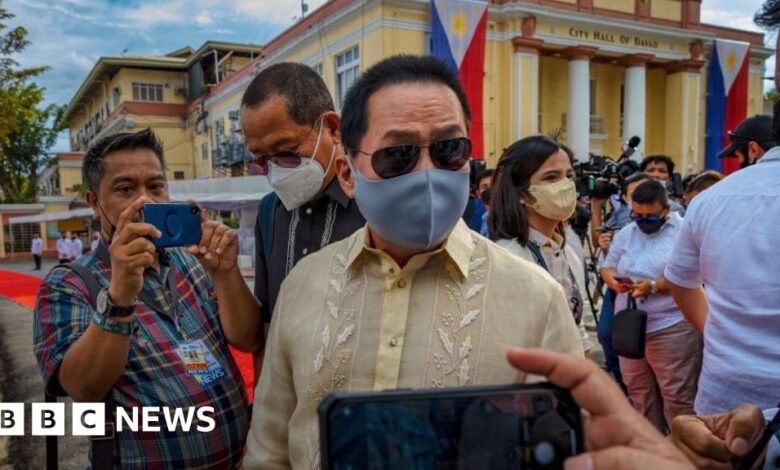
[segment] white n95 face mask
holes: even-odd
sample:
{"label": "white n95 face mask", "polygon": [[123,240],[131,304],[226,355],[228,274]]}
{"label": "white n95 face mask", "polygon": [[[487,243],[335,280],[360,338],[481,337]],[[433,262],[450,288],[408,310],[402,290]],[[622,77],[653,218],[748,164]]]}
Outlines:
{"label": "white n95 face mask", "polygon": [[325,177],[333,161],[336,147],[333,146],[327,169],[323,170],[322,166],[315,160],[321,139],[324,123],[321,123],[316,145],[311,158],[302,158],[299,166],[292,168],[286,168],[276,165],[272,161],[268,162],[269,168],[268,179],[270,184],[286,209],[291,211],[308,202],[318,194],[322,186]]}

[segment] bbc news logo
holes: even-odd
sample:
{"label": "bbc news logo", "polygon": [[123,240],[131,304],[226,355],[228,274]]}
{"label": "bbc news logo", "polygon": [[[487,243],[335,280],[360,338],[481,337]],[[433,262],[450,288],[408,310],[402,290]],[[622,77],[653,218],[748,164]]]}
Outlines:
{"label": "bbc news logo", "polygon": [[[164,407],[139,407],[127,409],[116,407],[114,427],[118,433],[127,430],[133,432],[160,432],[164,430],[171,432],[181,431],[186,432],[195,431],[205,433],[213,431],[217,425],[212,415],[216,412],[213,406],[201,407],[176,408]],[[66,403],[32,403],[30,419],[32,436],[64,436],[66,432]],[[106,411],[104,403],[71,403],[72,431],[72,436],[106,436]],[[25,436],[25,403],[0,403],[0,436]]]}

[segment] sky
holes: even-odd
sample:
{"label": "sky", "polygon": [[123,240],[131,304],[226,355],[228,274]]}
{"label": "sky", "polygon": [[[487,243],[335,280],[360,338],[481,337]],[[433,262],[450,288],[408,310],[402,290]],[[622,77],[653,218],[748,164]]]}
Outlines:
{"label": "sky", "polygon": [[[2,6],[17,16],[9,24],[28,28],[31,45],[16,59],[24,66],[49,66],[50,70],[35,80],[46,90],[47,103],[67,104],[100,56],[164,54],[187,45],[197,48],[208,40],[264,44],[295,21],[300,13],[300,0],[0,0]],[[764,0],[702,0],[702,22],[758,31],[751,18]],[[68,151],[67,134],[63,134],[52,151]],[[306,0],[311,10],[323,4],[326,0]],[[768,71],[774,69],[774,58],[767,62]]]}

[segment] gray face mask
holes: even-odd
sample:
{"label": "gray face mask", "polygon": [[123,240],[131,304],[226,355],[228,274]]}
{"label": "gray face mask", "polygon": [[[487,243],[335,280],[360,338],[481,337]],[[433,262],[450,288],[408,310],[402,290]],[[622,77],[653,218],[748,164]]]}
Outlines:
{"label": "gray face mask", "polygon": [[356,169],[348,156],[347,161],[355,176],[355,200],[370,228],[387,241],[404,249],[425,251],[435,247],[444,241],[460,219],[468,203],[469,191],[469,173],[437,169],[413,172],[389,179],[369,180]]}

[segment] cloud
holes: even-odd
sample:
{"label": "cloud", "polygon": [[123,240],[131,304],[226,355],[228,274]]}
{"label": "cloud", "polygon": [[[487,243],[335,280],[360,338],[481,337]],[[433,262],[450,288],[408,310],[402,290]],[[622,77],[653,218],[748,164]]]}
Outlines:
{"label": "cloud", "polygon": [[751,31],[762,32],[753,22],[753,14],[744,10],[722,10],[702,7],[701,18],[704,23]]}
{"label": "cloud", "polygon": [[210,25],[214,23],[214,19],[212,17],[208,12],[202,11],[194,18],[195,23],[201,26],[205,26]]}
{"label": "cloud", "polygon": [[185,1],[178,0],[174,0],[146,4],[134,9],[124,11],[123,19],[142,28],[150,28],[157,25],[170,24],[182,24],[189,20],[188,9]]}
{"label": "cloud", "polygon": [[[236,0],[231,2],[226,2],[238,13],[247,16],[247,19],[287,25],[292,22],[293,17],[300,16],[301,10],[301,5],[299,0]],[[325,3],[325,0],[306,0],[310,12]]]}

